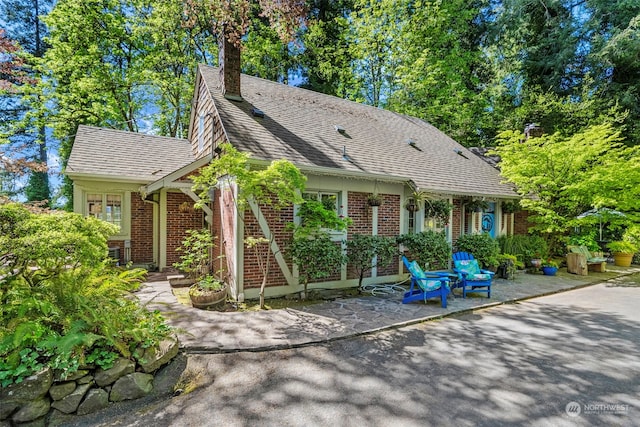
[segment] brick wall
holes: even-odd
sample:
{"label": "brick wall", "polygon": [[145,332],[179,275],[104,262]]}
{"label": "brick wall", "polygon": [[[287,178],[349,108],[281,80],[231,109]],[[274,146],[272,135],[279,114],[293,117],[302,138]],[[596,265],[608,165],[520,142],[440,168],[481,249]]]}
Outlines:
{"label": "brick wall", "polygon": [[528,211],[521,210],[514,213],[514,234],[525,235],[523,234],[528,234],[528,229],[533,225],[528,219],[529,215]]}
{"label": "brick wall", "polygon": [[[400,195],[391,195],[385,194],[383,197],[383,204],[378,209],[378,235],[390,237],[397,237],[400,233],[400,216],[401,214]],[[379,276],[398,274],[398,257],[394,257],[393,261],[387,266],[378,269],[377,274]]]}
{"label": "brick wall", "polygon": [[450,224],[451,230],[452,240],[455,241],[462,233],[461,227],[462,213],[462,201],[459,199],[453,199],[452,218],[452,223]]}
{"label": "brick wall", "polygon": [[[262,206],[261,209],[263,215],[267,221],[270,230],[274,235],[279,248],[284,252],[291,237],[291,233],[285,229],[288,223],[293,222],[293,207],[277,210],[267,206]],[[259,288],[262,282],[263,274],[259,266],[257,257],[254,249],[245,245],[244,250],[245,254],[244,259],[244,288]],[[281,286],[287,284],[286,280],[272,253],[271,253],[269,273],[267,279],[267,286]],[[257,220],[251,211],[248,208],[245,212],[245,238],[250,236],[258,238],[265,237],[259,225]],[[267,244],[259,245],[260,253],[264,254],[269,249]],[[264,256],[261,259],[266,260]]]}
{"label": "brick wall", "polygon": [[134,263],[153,263],[153,204],[142,201],[139,193],[131,193],[131,261]]}
{"label": "brick wall", "polygon": [[175,262],[179,261],[180,252],[175,251],[179,247],[186,234],[186,231],[190,229],[201,229],[205,226],[203,210],[199,210],[193,209],[193,200],[188,196],[182,193],[167,193],[167,239],[166,248],[167,266],[171,266]]}

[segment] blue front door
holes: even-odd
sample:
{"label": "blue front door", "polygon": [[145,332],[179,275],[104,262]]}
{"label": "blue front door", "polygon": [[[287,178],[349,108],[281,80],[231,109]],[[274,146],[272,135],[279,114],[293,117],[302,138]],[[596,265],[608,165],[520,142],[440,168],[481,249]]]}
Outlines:
{"label": "blue front door", "polygon": [[495,213],[496,203],[489,203],[489,207],[482,215],[482,232],[489,233],[492,238],[495,238],[496,231],[495,220]]}

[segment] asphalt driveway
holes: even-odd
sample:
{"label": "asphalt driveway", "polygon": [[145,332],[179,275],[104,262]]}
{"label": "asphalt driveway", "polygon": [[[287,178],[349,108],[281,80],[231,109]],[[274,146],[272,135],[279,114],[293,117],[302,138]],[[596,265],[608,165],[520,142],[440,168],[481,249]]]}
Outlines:
{"label": "asphalt driveway", "polygon": [[196,387],[194,391],[174,397],[139,403],[80,420],[74,425],[198,426],[530,426],[640,425],[640,278],[636,275],[606,283],[514,304],[498,306],[463,315],[308,347],[274,351],[192,355],[177,362],[185,364],[180,387]]}

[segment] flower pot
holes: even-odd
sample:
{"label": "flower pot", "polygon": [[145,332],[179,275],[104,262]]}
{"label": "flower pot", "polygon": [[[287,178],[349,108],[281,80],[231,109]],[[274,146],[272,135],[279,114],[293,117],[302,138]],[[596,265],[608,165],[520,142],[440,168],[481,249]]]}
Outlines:
{"label": "flower pot", "polygon": [[225,287],[219,290],[203,291],[199,291],[199,295],[192,295],[191,291],[189,295],[192,305],[195,308],[203,309],[216,308],[223,305],[226,299],[227,290],[225,285]]}
{"label": "flower pot", "polygon": [[616,252],[613,254],[614,260],[614,265],[624,267],[630,267],[632,262],[633,254],[629,253]]}
{"label": "flower pot", "polygon": [[186,277],[170,277],[169,280],[170,286],[173,288],[188,287],[194,284],[195,283],[195,279]]}
{"label": "flower pot", "polygon": [[542,264],[542,260],[540,259],[531,259],[530,262],[531,266],[535,268],[540,268]]}
{"label": "flower pot", "polygon": [[555,276],[557,272],[558,268],[557,267],[544,266],[542,269],[544,275]]}

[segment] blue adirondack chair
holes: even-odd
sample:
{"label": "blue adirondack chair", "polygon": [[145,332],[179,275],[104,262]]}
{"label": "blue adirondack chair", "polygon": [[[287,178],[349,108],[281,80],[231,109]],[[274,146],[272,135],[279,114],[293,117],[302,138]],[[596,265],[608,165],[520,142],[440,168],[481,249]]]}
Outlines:
{"label": "blue adirondack chair", "polygon": [[440,297],[442,307],[447,308],[447,295],[451,292],[448,283],[450,278],[435,274],[431,277],[423,271],[416,261],[409,262],[407,258],[403,255],[402,259],[404,264],[411,275],[411,282],[409,291],[404,293],[403,304],[421,300],[425,302],[429,298]]}
{"label": "blue adirondack chair", "polygon": [[486,292],[488,298],[490,298],[492,281],[494,273],[490,271],[480,269],[478,262],[471,253],[463,252],[457,252],[452,255],[454,265],[453,270],[457,273],[459,278],[457,287],[461,287],[463,291],[463,298],[466,298],[467,292]]}

